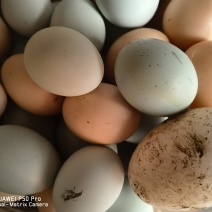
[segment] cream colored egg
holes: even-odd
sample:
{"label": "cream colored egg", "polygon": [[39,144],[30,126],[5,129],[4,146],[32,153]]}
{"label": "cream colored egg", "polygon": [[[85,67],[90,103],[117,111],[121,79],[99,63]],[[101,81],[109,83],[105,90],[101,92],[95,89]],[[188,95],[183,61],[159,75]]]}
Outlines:
{"label": "cream colored egg", "polygon": [[124,171],[123,166],[120,159],[116,153],[112,150],[107,147],[101,146],[96,146],[92,145],[83,148],[74,153],[63,165],[58,174],[53,188],[53,202],[57,211],[61,211],[66,212],[72,211],[76,212],[89,211],[95,212],[106,211],[115,201],[118,197],[122,189],[124,181]]}
{"label": "cream colored egg", "polygon": [[99,52],[89,39],[80,33],[67,27],[49,27],[38,32],[31,37],[26,46],[24,53],[24,61],[27,72],[34,82],[44,89],[54,94],[65,96],[76,96],[85,94],[95,89],[100,83],[103,77],[104,71],[103,62]]}

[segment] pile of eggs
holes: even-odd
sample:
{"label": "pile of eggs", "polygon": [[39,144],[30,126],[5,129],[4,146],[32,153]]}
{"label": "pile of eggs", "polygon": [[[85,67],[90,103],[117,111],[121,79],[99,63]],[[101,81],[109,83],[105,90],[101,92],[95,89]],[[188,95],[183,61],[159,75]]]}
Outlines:
{"label": "pile of eggs", "polygon": [[1,0],[0,36],[1,83],[0,88],[0,113],[1,117],[0,134],[0,202],[10,196],[16,203],[25,197],[31,197],[34,201],[33,207],[42,212],[131,212],[210,211],[212,206],[211,193],[212,166],[210,162],[212,158],[212,80],[212,0],[129,0],[63,0],[59,1],[43,0]]}

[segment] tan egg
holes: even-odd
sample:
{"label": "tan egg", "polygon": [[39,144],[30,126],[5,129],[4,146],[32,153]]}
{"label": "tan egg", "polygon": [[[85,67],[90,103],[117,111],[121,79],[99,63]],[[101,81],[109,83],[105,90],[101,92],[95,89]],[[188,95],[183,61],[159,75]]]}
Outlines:
{"label": "tan egg", "polygon": [[51,93],[41,88],[32,81],[28,75],[24,66],[24,61],[23,54],[18,54],[12,56],[5,61],[2,67],[1,75],[3,84],[8,94],[11,98],[17,104],[22,108],[27,111],[37,115],[46,115],[44,116],[54,115],[60,113],[62,108],[62,104],[64,99],[65,98]]}
{"label": "tan egg", "polygon": [[115,84],[114,69],[116,59],[120,51],[124,46],[133,41],[138,39],[147,38],[154,38],[162,40],[169,42],[169,41],[166,35],[162,32],[158,30],[150,28],[138,28],[140,29],[135,29],[128,32],[123,35],[116,40],[111,46],[108,52],[107,53],[105,64],[106,68],[106,73],[108,78],[111,83]]}
{"label": "tan egg", "polygon": [[6,56],[10,49],[11,45],[11,40],[12,38],[10,30],[6,24],[2,17],[0,17],[0,33],[1,31],[0,36],[0,60],[3,60]]}
{"label": "tan egg", "polygon": [[64,102],[62,111],[65,122],[70,129],[74,133],[81,138],[92,143],[103,144],[109,144],[122,142],[135,132],[139,125],[140,119],[140,113],[126,102],[126,101],[122,96],[117,87],[113,85],[105,83],[101,83],[95,90],[87,94],[81,96],[75,97],[70,97],[66,98]]}
{"label": "tan egg", "polygon": [[53,189],[54,188],[50,187],[45,190],[39,193],[34,194],[32,198],[33,199],[35,200],[36,204],[36,205],[38,208],[39,212],[56,212],[56,210],[53,203]]}
{"label": "tan egg", "polygon": [[5,90],[2,84],[0,82],[0,115],[1,117],[4,112],[6,108],[7,104],[7,95]]}
{"label": "tan egg", "polygon": [[103,61],[99,52],[91,41],[86,37],[80,33],[70,28],[56,26],[43,29],[33,35],[27,43],[24,53],[24,62],[27,72],[32,80],[42,88],[52,93],[63,96],[76,96],[85,94],[95,89],[101,82],[103,77],[104,71]]}
{"label": "tan egg", "polygon": [[202,41],[190,47],[186,52],[186,53],[189,57],[194,65],[195,68],[197,73],[198,79],[198,89],[197,94],[193,102],[190,106],[191,108],[200,107],[212,107],[212,92],[211,94],[212,88],[211,80],[212,78],[212,68],[211,70],[212,64],[212,41]]}
{"label": "tan egg", "polygon": [[169,38],[171,43],[172,43],[183,50],[187,49],[191,46],[198,42],[206,40],[212,40],[212,27],[211,23],[212,17],[212,0],[200,0],[202,1],[196,0],[172,0],[165,10],[163,18],[163,29],[165,33]]}

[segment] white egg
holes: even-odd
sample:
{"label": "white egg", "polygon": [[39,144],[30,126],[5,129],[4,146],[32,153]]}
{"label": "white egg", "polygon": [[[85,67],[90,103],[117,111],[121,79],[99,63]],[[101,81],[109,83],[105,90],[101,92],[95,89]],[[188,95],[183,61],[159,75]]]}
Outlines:
{"label": "white egg", "polygon": [[83,148],[79,150],[70,156],[63,165],[57,176],[53,189],[53,200],[56,210],[57,211],[70,212],[68,211],[80,212],[85,211],[100,212],[106,211],[115,202],[119,195],[122,189],[124,181],[124,171],[123,166],[120,159],[116,153],[108,147],[91,145]]}
{"label": "white egg", "polygon": [[5,193],[21,195],[26,195],[36,193],[44,190],[53,184],[60,167],[61,167],[61,161],[57,152],[50,142],[42,136],[36,132],[28,128],[16,125],[2,125],[0,128],[0,168],[1,172],[0,177],[0,191]]}
{"label": "white egg", "polygon": [[160,0],[150,0],[152,1],[146,0],[115,0],[117,1],[111,0],[96,0],[96,3],[99,9],[105,17],[107,19],[112,23],[115,25],[122,27],[140,27],[144,25],[149,22],[155,13],[158,7],[159,1]]}
{"label": "white egg", "polygon": [[102,17],[91,1],[87,0],[62,0],[56,7],[54,11],[51,19],[50,26],[61,26],[70,28],[75,30],[81,33],[91,40],[91,41],[96,47],[99,51],[101,50],[103,46],[105,41],[106,31],[104,21]]}
{"label": "white egg", "polygon": [[115,80],[120,91],[123,96],[133,107],[147,115],[160,116],[168,116],[173,115],[187,108],[193,101],[196,95],[198,87],[198,80],[195,68],[188,56],[181,50],[175,46],[162,40],[152,39],[140,39],[129,43],[118,54],[115,65]]}
{"label": "white egg", "polygon": [[125,179],[123,187],[121,193],[116,201],[106,212],[154,212],[153,207],[150,205],[141,200],[133,190],[129,183],[127,176],[125,176]]}
{"label": "white egg", "polygon": [[12,29],[13,29],[20,34],[26,36],[30,36],[41,29],[47,27],[49,24],[52,12],[52,5],[51,0],[38,0],[34,1],[24,0],[2,0],[1,5],[2,13],[6,21]]}

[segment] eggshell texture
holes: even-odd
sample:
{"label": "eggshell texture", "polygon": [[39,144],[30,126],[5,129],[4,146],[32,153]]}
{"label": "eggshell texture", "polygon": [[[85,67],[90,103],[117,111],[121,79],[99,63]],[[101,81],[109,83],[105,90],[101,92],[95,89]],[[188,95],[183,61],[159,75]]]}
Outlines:
{"label": "eggshell texture", "polygon": [[0,19],[0,32],[1,30],[0,37],[0,60],[6,59],[5,58],[9,52],[10,48],[11,48],[12,38],[11,32],[7,25],[6,24],[3,18],[1,16]]}
{"label": "eggshell texture", "polygon": [[66,27],[54,26],[56,27],[50,27],[39,31],[31,37],[26,46],[24,53],[24,61],[27,72],[33,81],[41,87],[52,93],[63,96],[76,96],[85,94],[95,89],[100,83],[103,77],[104,71],[103,61],[98,51],[88,38],[76,31]]}
{"label": "eggshell texture", "polygon": [[5,90],[2,84],[0,82],[0,116],[2,116],[2,115],[5,111],[7,104],[7,95]]}
{"label": "eggshell texture", "polygon": [[123,141],[135,132],[135,131],[139,125],[140,119],[140,113],[129,104],[125,100],[121,95],[117,87],[113,85],[105,83],[101,83],[97,88],[88,94],[76,97],[69,97],[65,98],[62,111],[63,116],[66,124],[71,131],[84,140],[93,143],[103,144],[107,144],[118,143]]}
{"label": "eggshell texture", "polygon": [[51,17],[52,11],[52,4],[50,0],[38,0],[34,1],[24,0],[15,0],[17,1],[9,0],[2,0],[1,3],[1,7],[2,13],[6,21],[12,29],[16,31],[18,33],[25,36],[31,36],[36,32],[42,29],[43,28],[48,26]]}
{"label": "eggshell texture", "polygon": [[118,88],[125,99],[134,107],[138,110],[148,115],[159,116],[169,116],[177,113],[187,108],[192,102],[196,96],[198,85],[198,81],[196,71],[190,59],[185,53],[175,46],[167,42],[161,40],[148,38],[150,39],[141,39],[133,41],[126,45],[119,53],[115,65],[115,77]]}
{"label": "eggshell texture", "polygon": [[118,198],[115,202],[106,212],[154,212],[153,208],[152,206],[147,204],[140,199],[135,193],[129,183],[127,176],[125,176],[124,184],[121,192]]}
{"label": "eggshell texture", "polygon": [[139,39],[146,38],[154,38],[162,40],[169,42],[169,41],[166,35],[162,32],[158,30],[150,28],[138,28],[140,29],[135,29],[128,32],[118,38],[111,46],[108,52],[107,53],[105,64],[106,68],[106,73],[108,78],[111,83],[115,84],[114,68],[116,59],[121,49],[126,45],[132,41]]}
{"label": "eggshell texture", "polygon": [[100,52],[104,44],[106,33],[106,31],[104,21],[98,10],[96,9],[95,5],[91,2],[87,0],[64,0],[59,3],[55,9],[51,19],[50,26],[61,26],[68,27],[77,31],[78,31],[87,37],[96,47]]}
{"label": "eggshell texture", "polygon": [[159,2],[159,0],[153,0],[149,1],[143,0],[133,0],[129,1],[117,0],[116,1],[112,0],[96,0],[96,3],[99,9],[104,16],[108,20],[115,25],[122,27],[139,27],[144,25],[150,21],[157,9]]}
{"label": "eggshell texture", "polygon": [[48,116],[57,114],[61,112],[63,103],[64,97],[53,94],[45,90],[34,83],[27,73],[24,64],[24,58],[23,54],[17,54],[8,58],[4,63],[2,67],[1,73],[2,81],[7,93],[13,100],[16,103],[22,108],[27,111],[37,115],[43,115]]}
{"label": "eggshell texture", "polygon": [[146,202],[152,205],[165,210],[176,210],[187,211],[190,209],[198,209],[210,207],[212,206],[212,191],[211,187],[212,171],[212,165],[210,162],[212,158],[212,108],[203,107],[186,111],[174,117],[167,120],[156,127],[139,143],[130,160],[128,173],[130,184],[139,197]]}
{"label": "eggshell texture", "polygon": [[122,189],[124,181],[124,172],[122,164],[117,154],[112,150],[106,147],[100,146],[96,146],[92,145],[81,149],[74,153],[63,165],[58,174],[54,184],[53,191],[53,200],[56,210],[66,212],[72,211],[76,212],[89,211],[96,212],[105,211],[115,202],[119,195]]}
{"label": "eggshell texture", "polygon": [[163,29],[165,33],[169,38],[171,42],[178,47],[184,50],[188,49],[191,46],[198,42],[206,40],[212,40],[212,28],[211,24],[212,16],[212,4],[211,0],[201,0],[203,1],[195,0],[172,0],[167,7],[164,13],[163,20]]}
{"label": "eggshell texture", "polygon": [[202,41],[190,47],[186,52],[186,53],[191,60],[195,67],[197,73],[199,84],[197,94],[194,100],[190,106],[191,108],[200,107],[212,107],[212,92],[211,94],[212,89],[212,85],[211,81],[212,77],[212,68],[211,70],[212,64],[212,41]]}
{"label": "eggshell texture", "polygon": [[58,154],[54,148],[49,141],[42,136],[36,132],[28,128],[16,125],[2,125],[0,128],[0,144],[1,148],[0,161],[0,167],[1,171],[0,180],[0,191],[7,193],[21,195],[26,195],[36,193],[46,189],[52,185],[58,172],[61,165],[61,161]]}

